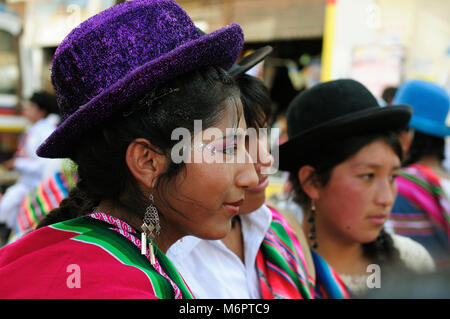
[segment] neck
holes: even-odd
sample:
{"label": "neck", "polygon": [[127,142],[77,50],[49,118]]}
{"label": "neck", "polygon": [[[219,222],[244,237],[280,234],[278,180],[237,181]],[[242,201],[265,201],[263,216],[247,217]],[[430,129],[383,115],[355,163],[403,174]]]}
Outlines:
{"label": "neck", "polygon": [[38,118],[31,121],[33,125],[34,124],[35,124],[44,118],[46,117],[40,117],[42,118]]}
{"label": "neck", "polygon": [[449,173],[442,167],[442,164],[440,160],[434,156],[425,156],[421,158],[420,158],[419,162],[424,165],[432,169],[438,176],[449,179],[450,177]]}
{"label": "neck", "polygon": [[[101,201],[97,208],[98,211],[105,213],[120,219],[124,221],[132,227],[139,233],[141,232],[141,225],[143,224],[143,220],[134,213],[119,205],[113,201],[107,199]],[[180,237],[172,238],[169,231],[162,224],[160,229],[165,229],[166,231],[161,232],[159,238],[154,242],[163,253],[166,253],[170,246],[177,241]]]}
{"label": "neck", "polygon": [[315,241],[319,246],[313,250],[322,257],[340,274],[361,274],[365,273],[367,266],[371,262],[363,255],[363,248],[361,243],[345,239],[340,235],[333,232],[320,225],[316,217],[315,224],[316,231],[315,233],[316,239],[314,240],[309,239],[310,228],[311,226],[306,220],[303,224],[303,229],[308,238],[308,243],[311,248]]}
{"label": "neck", "polygon": [[432,156],[423,156],[425,157],[421,157],[419,161],[421,163],[432,168],[439,167],[441,167],[441,163],[436,157]]}
{"label": "neck", "polygon": [[242,235],[242,231],[241,222],[239,216],[236,216],[232,225],[232,228],[230,232],[222,240],[226,247],[239,257],[242,262],[245,263],[244,252],[244,245]]}

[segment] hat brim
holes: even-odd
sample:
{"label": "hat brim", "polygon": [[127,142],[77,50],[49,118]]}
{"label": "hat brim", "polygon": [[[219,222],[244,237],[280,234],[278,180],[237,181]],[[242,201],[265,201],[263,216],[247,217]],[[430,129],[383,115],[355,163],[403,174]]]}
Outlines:
{"label": "hat brim", "polygon": [[227,70],[231,67],[238,57],[244,42],[243,32],[239,25],[234,23],[220,29],[183,44],[164,55],[137,68],[85,104],[64,120],[37,150],[37,156],[48,158],[62,158],[69,157],[73,150],[74,142],[76,142],[90,131],[114,115],[123,110],[126,103],[135,100],[150,90],[161,84],[188,72],[201,67],[215,65]]}
{"label": "hat brim", "polygon": [[[286,142],[281,145],[279,149],[278,166],[280,170],[288,171],[296,169],[305,164],[305,151],[309,149],[313,146],[320,146],[320,144],[331,143],[340,139],[356,135],[382,130],[402,129],[407,126],[412,114],[412,109],[408,106],[392,106],[381,108],[373,108],[350,114],[321,124],[297,135],[291,138]],[[332,154],[324,154],[324,156],[332,156]]]}
{"label": "hat brim", "polygon": [[446,126],[441,123],[439,123],[423,118],[412,117],[412,118],[409,124],[409,127],[413,128],[413,129],[423,133],[437,137],[445,138],[446,136],[450,136],[450,127]]}
{"label": "hat brim", "polygon": [[270,46],[265,46],[256,50],[256,51],[242,59],[239,63],[235,63],[228,72],[231,76],[235,78],[239,76],[247,71],[266,58],[274,49]]}

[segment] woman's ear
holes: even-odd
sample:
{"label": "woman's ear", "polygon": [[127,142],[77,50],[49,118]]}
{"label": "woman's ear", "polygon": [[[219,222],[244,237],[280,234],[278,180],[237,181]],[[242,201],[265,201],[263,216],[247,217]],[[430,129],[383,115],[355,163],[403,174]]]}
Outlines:
{"label": "woman's ear", "polygon": [[414,130],[410,129],[408,130],[404,130],[400,133],[399,138],[400,143],[402,148],[403,154],[403,158],[406,159],[411,145],[413,141],[414,137]]}
{"label": "woman's ear", "polygon": [[147,188],[153,187],[157,177],[166,171],[167,167],[167,159],[165,155],[156,148],[147,140],[143,138],[139,138],[130,143],[126,152],[126,162],[128,167],[133,175],[140,184],[142,184]]}
{"label": "woman's ear", "polygon": [[308,165],[305,165],[300,168],[298,172],[298,178],[301,186],[304,191],[310,198],[314,200],[318,200],[320,196],[319,187],[320,186],[315,175],[315,170],[312,166]]}

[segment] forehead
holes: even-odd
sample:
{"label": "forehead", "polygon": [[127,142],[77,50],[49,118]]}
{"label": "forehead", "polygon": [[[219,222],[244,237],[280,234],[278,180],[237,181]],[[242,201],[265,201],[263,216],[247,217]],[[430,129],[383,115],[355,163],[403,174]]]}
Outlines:
{"label": "forehead", "polygon": [[230,137],[235,134],[240,133],[247,128],[243,115],[242,110],[242,105],[239,100],[236,100],[232,98],[228,98],[221,103],[224,103],[223,107],[214,124],[208,127],[204,125],[203,121],[198,121],[203,124],[201,124],[201,129],[197,130],[194,130],[194,139],[200,139],[205,142],[210,142],[214,140],[220,140],[227,137]]}
{"label": "forehead", "polygon": [[219,119],[215,125],[217,127],[220,129],[233,128],[241,127],[245,126],[245,120],[243,120],[243,107],[240,99],[235,97],[234,95],[230,95],[230,96],[226,98],[223,102],[224,106],[222,114]]}
{"label": "forehead", "polygon": [[400,167],[400,160],[398,156],[395,152],[393,148],[383,140],[379,139],[374,141],[360,149],[356,154],[344,162],[348,167],[353,168],[363,167],[382,168],[392,169]]}

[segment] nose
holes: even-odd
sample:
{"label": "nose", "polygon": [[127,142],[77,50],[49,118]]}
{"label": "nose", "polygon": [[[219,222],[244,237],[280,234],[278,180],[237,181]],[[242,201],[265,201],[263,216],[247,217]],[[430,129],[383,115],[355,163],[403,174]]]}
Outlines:
{"label": "nose", "polygon": [[274,158],[270,152],[270,147],[268,143],[267,139],[264,139],[259,142],[258,153],[258,159],[257,164],[261,166],[262,167],[270,167],[274,162]]}
{"label": "nose", "polygon": [[251,157],[246,150],[246,157],[244,163],[236,164],[237,166],[238,164],[238,170],[236,178],[236,186],[240,188],[252,188],[257,186],[259,182],[259,180],[258,176],[256,172],[255,166],[252,161]]}
{"label": "nose", "polygon": [[396,181],[392,182],[388,180],[384,181],[380,181],[375,198],[376,204],[384,206],[392,206],[394,203],[397,194],[397,190],[395,182]]}
{"label": "nose", "polygon": [[265,144],[260,142],[258,145],[258,155],[257,160],[255,164],[255,169],[258,175],[267,175],[267,171],[265,173],[263,168],[267,168],[271,167],[274,162],[274,158],[270,152],[269,151],[269,147]]}

